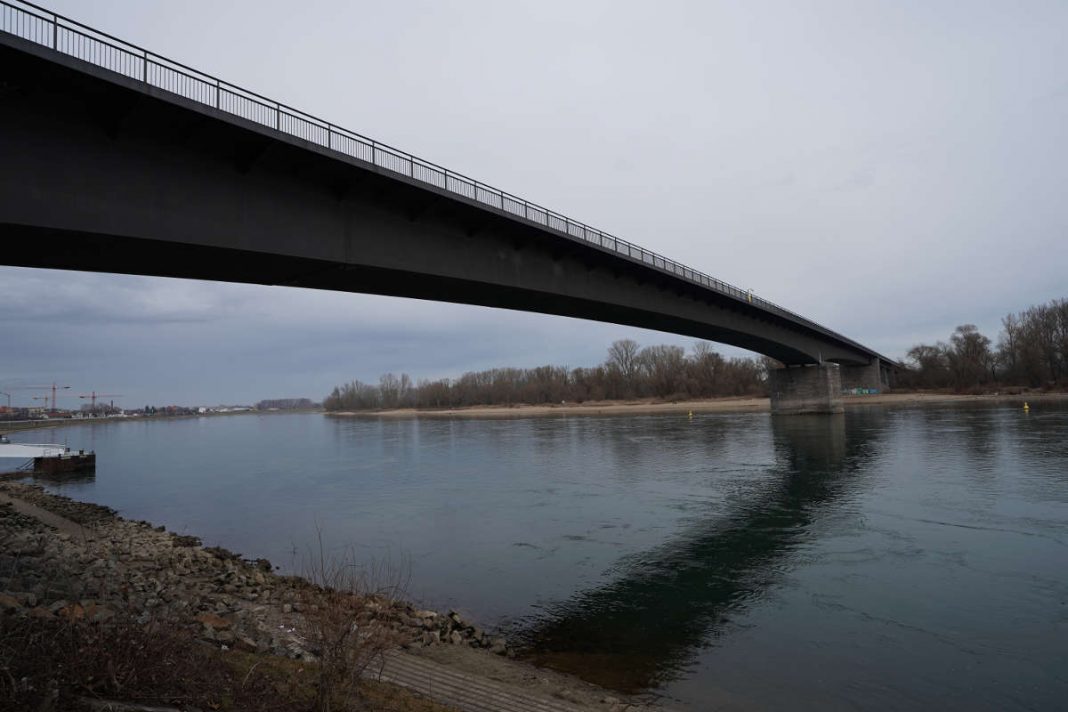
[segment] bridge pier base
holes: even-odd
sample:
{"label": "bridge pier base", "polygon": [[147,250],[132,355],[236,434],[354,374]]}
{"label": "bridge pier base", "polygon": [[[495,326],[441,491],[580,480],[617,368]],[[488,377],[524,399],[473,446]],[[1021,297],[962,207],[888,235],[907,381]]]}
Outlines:
{"label": "bridge pier base", "polygon": [[890,388],[890,372],[888,368],[884,368],[878,359],[865,366],[840,366],[841,387],[845,393],[883,392]]}
{"label": "bridge pier base", "polygon": [[843,413],[841,394],[842,387],[840,369],[836,364],[825,363],[819,365],[797,366],[774,369],[769,372],[769,385],[771,404],[772,415],[827,414]]}

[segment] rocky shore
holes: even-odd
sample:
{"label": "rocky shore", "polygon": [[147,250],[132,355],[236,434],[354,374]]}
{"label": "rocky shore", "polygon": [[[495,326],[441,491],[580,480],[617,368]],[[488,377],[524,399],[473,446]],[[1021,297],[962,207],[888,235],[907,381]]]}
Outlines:
{"label": "rocky shore", "polygon": [[[196,628],[198,640],[221,651],[231,650],[314,663],[322,652],[307,634],[309,616],[328,603],[320,598],[324,590],[302,578],[276,574],[267,560],[246,560],[224,549],[203,546],[195,537],[174,534],[145,522],[126,520],[108,508],[53,495],[34,485],[0,482],[0,617],[105,623],[116,617],[143,623],[161,619],[186,621]],[[390,645],[436,660],[455,658],[470,668],[494,669],[497,677],[536,683],[543,692],[548,685],[556,697],[601,710],[639,709],[587,684],[509,661],[515,654],[505,638],[487,633],[455,611],[437,612],[379,595],[367,595],[360,620],[370,621],[389,634]]]}
{"label": "rocky shore", "polygon": [[[196,538],[174,534],[142,522],[124,520],[107,508],[52,495],[34,486],[5,482],[0,491],[82,525],[86,535],[48,531],[36,519],[18,514],[9,504],[0,508],[0,607],[7,612],[42,618],[56,616],[105,620],[121,609],[132,611],[145,620],[156,614],[183,615],[202,623],[202,639],[221,646],[311,660],[315,657],[297,632],[303,607],[308,605],[309,583],[302,578],[275,575],[268,560],[247,561],[224,549],[202,547]],[[409,603],[380,599],[368,603],[401,637],[406,648],[445,644],[484,648],[501,655],[514,655],[503,638],[489,635],[454,611],[446,613],[418,609]]]}

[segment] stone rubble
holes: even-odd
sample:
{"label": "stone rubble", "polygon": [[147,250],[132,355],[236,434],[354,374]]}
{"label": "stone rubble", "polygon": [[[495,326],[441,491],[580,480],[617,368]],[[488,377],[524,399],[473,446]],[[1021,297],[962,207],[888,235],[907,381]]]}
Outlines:
{"label": "stone rubble", "polygon": [[[79,538],[51,530],[35,519],[18,513],[10,504],[0,504],[0,614],[44,618],[61,617],[103,622],[122,612],[144,622],[164,615],[199,623],[201,640],[220,647],[314,661],[315,653],[297,631],[302,630],[302,604],[307,604],[310,585],[301,578],[274,574],[267,560],[247,561],[224,549],[202,546],[195,537],[176,535],[142,522],[125,520],[108,508],[49,494],[34,485],[0,482],[0,491],[83,525],[86,536]],[[443,614],[400,601],[367,599],[371,616],[396,630],[406,648],[440,645],[470,646],[513,658],[515,653],[503,637],[489,635],[453,610]]]}

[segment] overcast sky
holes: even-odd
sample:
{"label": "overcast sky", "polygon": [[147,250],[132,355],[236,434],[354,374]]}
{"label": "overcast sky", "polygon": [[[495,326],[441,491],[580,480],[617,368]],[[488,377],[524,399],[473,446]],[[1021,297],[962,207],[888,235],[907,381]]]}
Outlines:
{"label": "overcast sky", "polygon": [[[918,341],[944,339],[957,324],[972,322],[995,338],[1002,314],[1068,295],[1068,2],[579,2],[344,2],[58,1],[47,6],[82,22],[582,220],[762,295],[894,357]],[[614,338],[689,345],[682,337],[562,318],[418,301],[289,289],[0,267],[0,388],[57,380],[80,392],[122,393],[121,404],[249,402],[268,397],[325,395],[335,383],[353,378],[374,381],[386,369],[434,378],[497,365],[594,364]]]}

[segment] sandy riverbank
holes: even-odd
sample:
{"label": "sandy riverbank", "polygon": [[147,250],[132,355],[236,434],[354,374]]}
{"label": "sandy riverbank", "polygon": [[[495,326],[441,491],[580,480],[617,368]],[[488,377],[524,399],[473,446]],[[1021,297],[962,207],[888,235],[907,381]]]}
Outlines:
{"label": "sandy riverbank", "polygon": [[[743,397],[661,402],[648,400],[634,401],[614,401],[544,405],[481,406],[451,409],[402,409],[378,411],[341,412],[325,413],[331,417],[425,418],[444,417],[490,418],[601,415],[637,415],[671,413],[761,412],[770,410],[770,401],[766,398]],[[1037,403],[1068,399],[1068,393],[1051,393],[1019,395],[997,394],[969,395],[934,393],[886,393],[880,394],[842,397],[846,408],[862,406],[889,405],[917,405],[950,403],[1021,402]]]}

